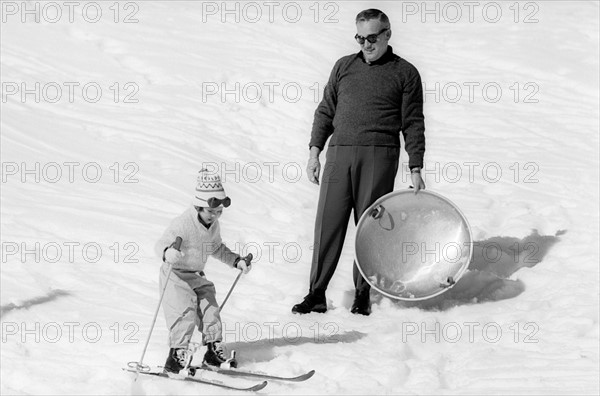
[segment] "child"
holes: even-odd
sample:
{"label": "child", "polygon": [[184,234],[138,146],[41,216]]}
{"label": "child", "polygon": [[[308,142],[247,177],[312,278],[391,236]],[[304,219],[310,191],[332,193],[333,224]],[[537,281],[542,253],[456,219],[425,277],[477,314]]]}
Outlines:
{"label": "child", "polygon": [[[163,372],[176,374],[190,364],[192,351],[188,349],[195,325],[202,333],[203,343],[207,348],[203,363],[214,366],[218,366],[227,361],[222,343],[222,327],[214,284],[207,279],[203,271],[209,254],[232,267],[239,269],[246,273],[251,269],[251,256],[243,257],[234,253],[222,243],[218,219],[232,201],[226,195],[219,176],[202,169],[199,173],[192,207],[173,220],[156,245],[156,251],[163,261],[160,273],[161,291],[169,274],[169,264],[172,265],[172,271],[167,284],[162,304],[169,330],[170,351]],[[175,249],[174,242],[178,236],[182,238],[180,250]],[[229,363],[233,368],[237,365],[234,359],[230,359]]]}

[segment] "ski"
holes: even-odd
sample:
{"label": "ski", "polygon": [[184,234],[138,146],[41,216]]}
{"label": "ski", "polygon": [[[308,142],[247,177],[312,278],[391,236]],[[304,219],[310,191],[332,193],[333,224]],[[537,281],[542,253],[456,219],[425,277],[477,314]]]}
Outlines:
{"label": "ski", "polygon": [[123,368],[125,371],[147,375],[155,376],[168,379],[198,383],[215,386],[231,390],[255,392],[261,390],[267,386],[268,382],[264,381],[261,383],[248,387],[240,387],[229,385],[221,381],[196,378],[191,376],[169,377],[166,373],[153,371],[138,371],[130,369]]}
{"label": "ski", "polygon": [[257,372],[234,368],[222,368],[205,365],[200,365],[198,366],[192,366],[193,369],[210,371],[225,375],[232,376],[241,377],[245,377],[269,380],[287,381],[296,382],[300,382],[305,381],[312,377],[315,373],[315,369],[300,375],[293,377],[287,377],[279,376]]}

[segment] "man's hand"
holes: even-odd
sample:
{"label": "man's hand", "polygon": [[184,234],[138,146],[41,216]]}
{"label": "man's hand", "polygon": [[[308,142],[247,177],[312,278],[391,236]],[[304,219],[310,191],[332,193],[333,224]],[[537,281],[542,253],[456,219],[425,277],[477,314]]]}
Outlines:
{"label": "man's hand", "polygon": [[319,183],[319,178],[321,166],[320,162],[318,157],[310,157],[308,161],[307,170],[308,177],[310,182],[311,182],[318,185]]}
{"label": "man's hand", "polygon": [[422,189],[426,189],[425,184],[421,176],[420,172],[411,172],[411,178],[413,187],[414,185],[415,194],[416,194]]}
{"label": "man's hand", "polygon": [[319,185],[319,178],[320,174],[321,166],[319,159],[319,157],[321,150],[320,148],[315,146],[310,146],[310,153],[308,162],[307,167],[307,174],[310,182]]}

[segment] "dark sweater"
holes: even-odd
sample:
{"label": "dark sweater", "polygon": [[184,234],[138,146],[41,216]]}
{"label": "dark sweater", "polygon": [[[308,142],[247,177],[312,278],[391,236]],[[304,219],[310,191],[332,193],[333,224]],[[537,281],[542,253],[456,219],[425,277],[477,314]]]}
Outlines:
{"label": "dark sweater", "polygon": [[403,134],[407,153],[409,154],[409,167],[422,167],[425,146],[422,84],[419,73],[413,65],[393,53],[392,47],[388,46],[387,52],[378,60],[369,64],[365,62],[361,52],[341,58],[336,62],[324,91],[324,96],[315,113],[310,143],[310,147],[315,146],[323,149],[327,140],[331,135],[330,146],[348,145],[400,146],[400,130]]}

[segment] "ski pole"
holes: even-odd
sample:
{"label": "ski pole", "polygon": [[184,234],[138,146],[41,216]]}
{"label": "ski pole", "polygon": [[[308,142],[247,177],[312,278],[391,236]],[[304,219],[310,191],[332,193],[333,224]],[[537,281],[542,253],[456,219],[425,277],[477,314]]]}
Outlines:
{"label": "ski pole", "polygon": [[[219,314],[221,312],[223,308],[230,296],[232,292],[244,271],[240,270],[230,289],[225,298],[220,306],[219,310]],[[250,261],[252,260],[253,256],[250,252],[248,255]]]}
{"label": "ski pole", "polygon": [[[137,372],[149,369],[149,366],[144,366],[143,361],[155,324],[160,308],[170,277],[172,270],[172,265],[173,264],[169,263],[167,275],[161,294],[150,328],[139,362],[129,362],[128,367],[135,368]],[[182,238],[178,236],[175,241],[171,246],[177,250],[180,250],[182,242]]]}

